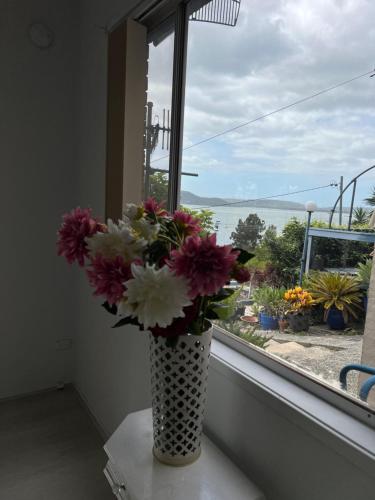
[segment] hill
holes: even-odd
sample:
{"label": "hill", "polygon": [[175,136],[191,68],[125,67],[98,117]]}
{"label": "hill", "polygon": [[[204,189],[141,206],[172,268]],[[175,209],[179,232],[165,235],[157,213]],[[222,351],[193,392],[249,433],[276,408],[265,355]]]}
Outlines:
{"label": "hill", "polygon": [[224,205],[229,203],[233,203],[233,206],[244,207],[274,208],[280,209],[304,210],[303,204],[295,202],[283,200],[257,200],[251,201],[236,199],[228,199],[213,197],[202,197],[188,191],[181,191],[181,203],[183,204],[212,207]]}
{"label": "hill", "polygon": [[[287,200],[273,199],[255,200],[227,199],[215,197],[209,197],[199,196],[188,191],[181,191],[181,204],[194,205],[201,207],[209,207],[222,206],[228,204],[228,203],[235,207],[247,207],[292,210],[305,210],[304,204]],[[317,211],[324,212],[330,212],[330,207],[319,207]],[[343,207],[343,213],[349,213],[349,208]]]}

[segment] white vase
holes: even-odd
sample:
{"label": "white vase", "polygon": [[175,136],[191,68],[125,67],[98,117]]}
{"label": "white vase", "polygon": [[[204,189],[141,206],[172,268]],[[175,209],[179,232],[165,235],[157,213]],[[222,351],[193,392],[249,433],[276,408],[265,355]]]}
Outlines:
{"label": "white vase", "polygon": [[176,347],[168,347],[166,338],[150,336],[151,383],[154,442],[153,454],[162,463],[179,466],[194,462],[199,457],[201,450],[201,438],[206,398],[208,371],[212,333],[212,327],[200,336],[187,334],[179,337]]}

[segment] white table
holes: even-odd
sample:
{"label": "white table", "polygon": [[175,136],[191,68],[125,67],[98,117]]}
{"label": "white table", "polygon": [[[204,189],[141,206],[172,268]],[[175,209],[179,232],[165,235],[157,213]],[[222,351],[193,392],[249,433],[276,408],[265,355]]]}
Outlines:
{"label": "white table", "polygon": [[265,500],[264,496],[254,484],[204,435],[202,441],[202,453],[199,459],[193,464],[182,467],[174,467],[161,464],[153,457],[152,450],[153,443],[151,410],[144,410],[129,415],[105,444],[104,449],[108,457],[108,462],[104,472],[116,497],[121,500]]}

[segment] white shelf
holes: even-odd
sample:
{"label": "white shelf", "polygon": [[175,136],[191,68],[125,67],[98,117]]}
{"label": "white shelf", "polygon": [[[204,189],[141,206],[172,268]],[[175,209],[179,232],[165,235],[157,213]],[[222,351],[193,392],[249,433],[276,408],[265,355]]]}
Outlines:
{"label": "white shelf", "polygon": [[173,467],[161,464],[153,457],[152,450],[153,443],[151,410],[146,410],[130,414],[119,427],[104,446],[109,460],[105,472],[107,478],[117,498],[129,500],[265,500],[264,496],[256,486],[204,435],[202,441],[202,453],[199,459],[193,464],[182,467]]}

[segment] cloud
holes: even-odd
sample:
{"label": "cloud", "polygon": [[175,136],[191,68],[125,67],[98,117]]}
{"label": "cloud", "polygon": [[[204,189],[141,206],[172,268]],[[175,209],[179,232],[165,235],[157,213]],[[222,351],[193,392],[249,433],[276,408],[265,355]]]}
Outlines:
{"label": "cloud", "polygon": [[[189,40],[184,137],[184,145],[189,146],[224,130],[233,127],[371,69],[374,62],[375,32],[375,3],[371,0],[254,0],[242,2],[239,23],[235,28],[193,22],[189,23]],[[213,183],[218,175],[230,172],[261,172],[292,177],[284,185],[294,184],[292,176],[298,173],[335,178],[342,174],[349,177],[374,163],[375,153],[375,79],[366,77],[227,134],[185,152],[183,157],[184,169],[200,172],[212,172]],[[169,106],[171,93],[171,62],[172,40],[167,40],[150,52],[150,81],[152,98],[161,106]],[[250,191],[239,184],[238,191]]]}

